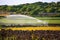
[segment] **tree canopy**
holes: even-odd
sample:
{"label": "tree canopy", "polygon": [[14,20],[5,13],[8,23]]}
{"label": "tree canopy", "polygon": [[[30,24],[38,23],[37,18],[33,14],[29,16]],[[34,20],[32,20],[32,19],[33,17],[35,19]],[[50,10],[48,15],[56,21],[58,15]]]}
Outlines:
{"label": "tree canopy", "polygon": [[28,4],[30,3],[25,4],[15,5],[11,6],[5,5],[0,5],[0,11],[15,12],[17,13],[15,14],[20,14],[33,15],[39,15],[45,13],[60,13],[60,2],[53,2],[49,3],[45,2],[34,2],[36,3],[32,3]]}

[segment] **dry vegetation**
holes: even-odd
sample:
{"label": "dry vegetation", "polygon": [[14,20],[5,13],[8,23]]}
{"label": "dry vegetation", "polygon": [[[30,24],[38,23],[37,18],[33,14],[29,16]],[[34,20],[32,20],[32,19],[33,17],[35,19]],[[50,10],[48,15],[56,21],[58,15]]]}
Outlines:
{"label": "dry vegetation", "polygon": [[13,30],[9,29],[9,30],[2,29],[0,32],[0,40],[60,40],[60,31],[56,31],[48,30],[38,30],[32,31],[24,30],[26,31],[20,30]]}
{"label": "dry vegetation", "polygon": [[28,31],[35,30],[53,30],[51,31],[56,30],[60,30],[60,27],[19,27],[21,28],[17,27],[10,27],[6,28],[3,29],[7,30],[9,29],[14,30],[30,30]]}

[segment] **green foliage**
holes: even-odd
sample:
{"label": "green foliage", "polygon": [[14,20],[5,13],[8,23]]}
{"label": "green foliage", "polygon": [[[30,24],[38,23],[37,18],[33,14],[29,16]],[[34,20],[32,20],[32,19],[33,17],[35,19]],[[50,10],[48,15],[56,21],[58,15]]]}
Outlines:
{"label": "green foliage", "polygon": [[[0,6],[0,11],[5,11],[12,12],[16,12],[17,15],[17,13],[24,14],[34,16],[35,15],[36,16],[41,14],[42,13],[60,13],[60,2],[55,2],[57,3],[53,2],[50,3],[44,2],[45,3],[41,2],[34,2],[36,3],[27,4],[29,3],[25,4],[17,5],[12,6],[8,6],[6,5]],[[59,16],[60,16],[60,15],[59,14]]]}

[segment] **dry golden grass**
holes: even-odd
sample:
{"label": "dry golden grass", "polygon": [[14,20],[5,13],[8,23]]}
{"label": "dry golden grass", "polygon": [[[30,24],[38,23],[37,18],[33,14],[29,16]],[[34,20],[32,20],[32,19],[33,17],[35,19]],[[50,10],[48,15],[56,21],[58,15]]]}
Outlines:
{"label": "dry golden grass", "polygon": [[60,27],[12,27],[14,28],[11,27],[9,28],[5,28],[5,30],[11,29],[12,30],[30,30],[28,31],[34,30],[32,31],[39,30],[49,30],[56,31],[54,30],[60,31]]}

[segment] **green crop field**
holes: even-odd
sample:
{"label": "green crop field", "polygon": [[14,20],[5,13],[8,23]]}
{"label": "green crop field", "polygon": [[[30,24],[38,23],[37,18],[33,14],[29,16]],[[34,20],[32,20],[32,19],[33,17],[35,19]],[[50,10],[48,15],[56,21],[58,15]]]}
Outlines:
{"label": "green crop field", "polygon": [[49,23],[50,24],[60,24],[60,20],[43,20]]}
{"label": "green crop field", "polygon": [[[48,22],[48,24],[60,24],[60,17],[34,17],[40,20],[42,20]],[[24,20],[26,21],[20,20],[22,21],[19,20],[15,21],[17,20],[13,21],[12,22],[14,22],[15,23],[20,21],[20,23],[29,22],[27,21],[33,22],[32,21],[33,20]],[[5,18],[3,21],[9,23],[7,22],[11,22],[11,21],[12,20],[7,21]],[[36,20],[33,21],[34,23],[35,22],[36,24]],[[1,22],[3,20],[1,19],[0,19]]]}
{"label": "green crop field", "polygon": [[60,24],[60,17],[34,17],[40,20],[42,20],[48,22],[50,24]]}
{"label": "green crop field", "polygon": [[50,19],[55,20],[59,20],[60,18],[60,17],[34,17],[41,20],[41,19],[44,20],[42,19],[46,20],[50,20],[48,19],[52,20]]}
{"label": "green crop field", "polygon": [[[12,20],[8,19],[0,19],[0,22],[6,23],[19,24],[26,24],[26,22],[28,26],[28,23],[35,24],[33,23],[40,24],[44,22],[42,22],[38,23],[35,19],[34,20],[30,19],[19,19],[19,17],[17,21],[17,19],[13,19],[12,17]],[[35,18],[46,22],[49,24],[54,24],[52,25],[57,24],[59,25],[60,23],[60,17],[33,17]]]}

